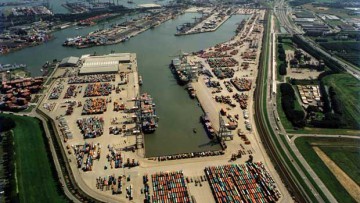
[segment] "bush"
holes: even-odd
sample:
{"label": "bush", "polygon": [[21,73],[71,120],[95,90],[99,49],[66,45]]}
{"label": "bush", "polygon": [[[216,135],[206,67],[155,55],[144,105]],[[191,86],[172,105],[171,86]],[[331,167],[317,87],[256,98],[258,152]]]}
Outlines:
{"label": "bush", "polygon": [[283,63],[279,65],[279,74],[282,75],[286,75],[287,73],[286,67],[287,69],[286,64]]}
{"label": "bush", "polygon": [[15,123],[11,118],[0,116],[0,133],[8,131],[14,128],[15,128],[16,124]]}
{"label": "bush", "polygon": [[320,85],[319,86],[320,92],[322,96],[321,100],[323,101],[323,109],[324,113],[330,112],[331,110],[330,102],[329,99],[328,94],[325,88],[325,84],[324,86],[323,81],[320,81]]}
{"label": "bush", "polygon": [[333,110],[336,114],[342,115],[342,107],[341,103],[338,98],[335,92],[333,87],[330,87],[329,90],[329,94],[331,101],[331,106]]}
{"label": "bush", "polygon": [[281,96],[281,104],[285,114],[287,118],[294,126],[299,127],[303,127],[306,125],[305,116],[305,112],[301,110],[295,110],[295,105],[296,99],[294,90],[290,84],[286,83],[282,83],[280,86]]}
{"label": "bush", "polygon": [[280,89],[282,97],[287,96],[291,97],[292,98],[296,97],[295,96],[295,94],[294,90],[290,84],[286,83],[283,83],[280,85]]}
{"label": "bush", "polygon": [[278,56],[280,61],[285,61],[286,59],[286,55],[284,54],[279,54],[279,56]]}

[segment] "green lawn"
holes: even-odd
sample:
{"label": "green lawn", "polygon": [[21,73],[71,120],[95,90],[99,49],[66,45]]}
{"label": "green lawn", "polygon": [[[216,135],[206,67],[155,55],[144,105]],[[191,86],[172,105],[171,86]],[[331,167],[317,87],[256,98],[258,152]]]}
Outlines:
{"label": "green lawn", "polygon": [[341,141],[346,139],[327,138],[305,137],[300,137],[295,140],[295,144],[302,155],[311,167],[326,186],[329,190],[339,202],[345,203],[349,202],[356,202],[349,194],[341,185],[334,175],[317,155],[315,151],[313,150],[312,146],[315,144],[319,146],[323,144],[327,144],[328,145],[332,143],[337,143],[338,145]]}
{"label": "green lawn", "polygon": [[341,101],[344,110],[344,116],[345,122],[354,125],[352,126],[360,128],[360,105],[359,107],[360,101],[360,82],[355,78],[349,74],[345,73],[340,74],[333,74],[325,77],[323,80],[325,84],[334,88],[336,93]]}
{"label": "green lawn", "polygon": [[68,202],[62,191],[57,181],[56,171],[54,171],[53,161],[51,155],[47,151],[49,147],[46,146],[47,142],[44,136],[39,120],[29,117],[23,117],[11,115],[4,115],[4,116],[13,118],[16,123],[16,127],[13,131],[14,133],[16,168],[16,173],[18,188],[19,190],[20,202],[32,202],[36,203],[41,202]]}
{"label": "green lawn", "polygon": [[285,51],[290,50],[290,51],[294,51],[295,49],[292,43],[283,43],[283,48],[284,46]]}
{"label": "green lawn", "polygon": [[352,179],[359,185],[360,185],[360,152],[358,147],[353,147],[349,146],[343,147],[336,146],[338,147],[332,147],[322,146],[321,149],[348,175]]}

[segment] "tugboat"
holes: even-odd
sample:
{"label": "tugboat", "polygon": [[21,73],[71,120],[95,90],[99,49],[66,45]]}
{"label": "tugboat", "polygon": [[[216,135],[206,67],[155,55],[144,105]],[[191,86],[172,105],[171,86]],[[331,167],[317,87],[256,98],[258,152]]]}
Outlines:
{"label": "tugboat", "polygon": [[139,82],[138,82],[140,86],[143,84],[142,76],[139,76]]}

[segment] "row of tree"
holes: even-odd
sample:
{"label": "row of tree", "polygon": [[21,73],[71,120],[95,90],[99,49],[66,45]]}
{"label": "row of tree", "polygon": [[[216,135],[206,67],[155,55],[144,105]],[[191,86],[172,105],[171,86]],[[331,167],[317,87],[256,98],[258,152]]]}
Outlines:
{"label": "row of tree", "polygon": [[287,73],[287,64],[285,51],[283,47],[283,45],[284,44],[280,43],[278,45],[278,57],[280,61],[280,63],[278,65],[279,74],[282,75],[286,75]]}
{"label": "row of tree", "polygon": [[295,102],[297,102],[294,89],[292,87],[289,83],[283,83],[280,85],[281,99],[281,104],[287,118],[293,125],[294,126],[299,127],[303,127],[306,125],[305,114],[303,110],[295,110]]}

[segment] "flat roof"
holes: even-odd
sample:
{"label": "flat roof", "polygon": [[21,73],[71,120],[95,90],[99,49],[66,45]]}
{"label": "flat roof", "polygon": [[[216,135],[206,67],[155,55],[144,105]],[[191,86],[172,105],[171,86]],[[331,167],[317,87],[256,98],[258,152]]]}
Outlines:
{"label": "flat roof", "polygon": [[79,57],[69,56],[71,57],[67,57],[63,59],[62,60],[60,64],[61,65],[67,64],[71,64],[76,65],[79,60]]}
{"label": "flat roof", "polygon": [[129,53],[114,53],[114,54],[95,56],[85,55],[81,57],[82,61],[82,65],[80,69],[80,74],[105,73],[114,72],[120,71],[119,70],[119,65],[125,63],[129,63],[131,60],[131,54]]}
{"label": "flat roof", "polygon": [[81,68],[79,73],[82,74],[89,74],[104,73],[117,72],[119,70],[119,66],[117,65],[114,65],[110,66],[99,66],[85,67]]}

